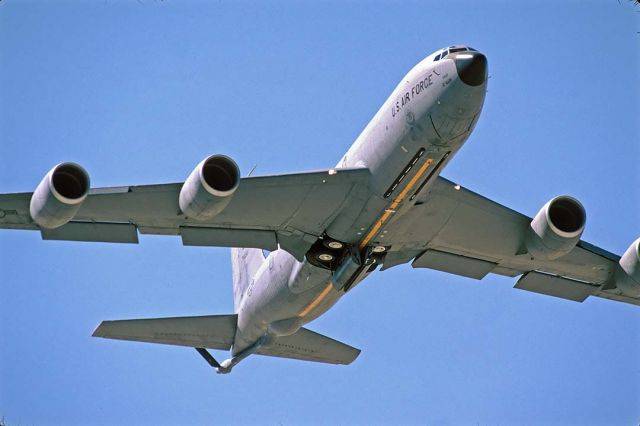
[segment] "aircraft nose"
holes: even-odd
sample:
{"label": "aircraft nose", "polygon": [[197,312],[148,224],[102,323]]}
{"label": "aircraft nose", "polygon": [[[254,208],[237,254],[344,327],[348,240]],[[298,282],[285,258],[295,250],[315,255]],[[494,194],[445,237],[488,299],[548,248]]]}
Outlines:
{"label": "aircraft nose", "polygon": [[461,80],[466,84],[472,86],[478,86],[484,83],[487,77],[487,59],[482,53],[473,51],[467,51],[454,54],[454,58],[457,72]]}

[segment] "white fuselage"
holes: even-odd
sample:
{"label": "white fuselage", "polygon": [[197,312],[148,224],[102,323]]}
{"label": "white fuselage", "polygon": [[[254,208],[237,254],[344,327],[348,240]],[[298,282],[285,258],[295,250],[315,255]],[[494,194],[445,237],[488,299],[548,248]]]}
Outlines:
{"label": "white fuselage", "polygon": [[[465,84],[458,76],[455,59],[434,60],[437,52],[426,58],[409,71],[337,165],[337,169],[350,167],[367,167],[371,173],[371,190],[373,195],[362,207],[362,211],[356,221],[337,218],[327,229],[327,234],[363,249],[369,246],[384,246],[384,227],[386,222],[403,214],[410,206],[412,197],[425,192],[438,174],[466,140],[474,127],[483,105],[486,89],[486,80],[480,85],[472,86]],[[284,250],[276,250],[267,257],[249,285],[238,309],[238,326],[233,350],[234,354],[240,353],[268,333],[284,335],[293,333],[302,325],[316,318],[328,310],[346,291],[337,289],[331,284],[331,271],[314,266],[305,259],[302,263]],[[420,157],[407,173],[407,166],[416,157]]]}

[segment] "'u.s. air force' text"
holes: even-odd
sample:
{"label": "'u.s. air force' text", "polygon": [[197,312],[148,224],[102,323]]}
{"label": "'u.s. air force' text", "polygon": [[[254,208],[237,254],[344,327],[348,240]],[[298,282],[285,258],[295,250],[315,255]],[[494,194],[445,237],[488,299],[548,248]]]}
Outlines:
{"label": "'u.s. air force' text", "polygon": [[438,76],[442,75],[434,70],[421,80],[411,87],[410,91],[405,92],[391,107],[392,117],[394,117],[416,97],[425,92],[433,83],[434,75]]}

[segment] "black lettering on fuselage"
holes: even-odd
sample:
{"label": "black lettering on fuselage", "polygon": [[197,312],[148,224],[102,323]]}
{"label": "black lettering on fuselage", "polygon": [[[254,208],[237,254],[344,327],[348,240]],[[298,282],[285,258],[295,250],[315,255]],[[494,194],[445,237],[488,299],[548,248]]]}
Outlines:
{"label": "black lettering on fuselage", "polygon": [[396,101],[394,105],[392,105],[392,117],[395,117],[396,115],[400,110],[400,106],[399,102]]}
{"label": "black lettering on fuselage", "polygon": [[410,100],[410,97],[409,92],[406,92],[402,99],[402,104],[403,108]]}
{"label": "black lettering on fuselage", "polygon": [[432,85],[433,83],[432,79],[433,73],[430,73],[424,78],[420,81],[411,87],[411,92],[405,92],[400,99],[400,101],[396,101],[394,105],[392,105],[392,117],[395,117],[400,111],[403,108],[413,99],[417,96],[426,91],[428,87]]}
{"label": "black lettering on fuselage", "polygon": [[433,84],[432,81],[432,74],[429,74],[422,80],[412,87],[411,92],[412,96],[412,99],[416,96],[421,94],[423,92],[430,86]]}

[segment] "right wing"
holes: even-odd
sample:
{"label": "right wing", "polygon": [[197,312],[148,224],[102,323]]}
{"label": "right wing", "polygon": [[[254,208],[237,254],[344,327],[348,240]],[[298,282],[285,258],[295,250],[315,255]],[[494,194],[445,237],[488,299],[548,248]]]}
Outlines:
{"label": "right wing", "polygon": [[54,229],[42,229],[30,218],[29,205],[32,193],[0,194],[0,228],[15,229],[41,230],[42,239],[131,243],[138,243],[138,234],[180,235],[184,245],[264,248],[271,250],[281,247],[300,259],[336,216],[349,207],[349,198],[358,198],[367,193],[370,175],[369,169],[358,168],[243,178],[227,207],[210,221],[197,221],[186,218],[180,211],[178,203],[181,183],[91,189],[81,208],[69,223]]}
{"label": "right wing", "polygon": [[91,336],[113,339],[184,346],[225,350],[229,350],[233,344],[237,325],[237,314],[220,315],[143,319],[104,321],[97,327]]}

